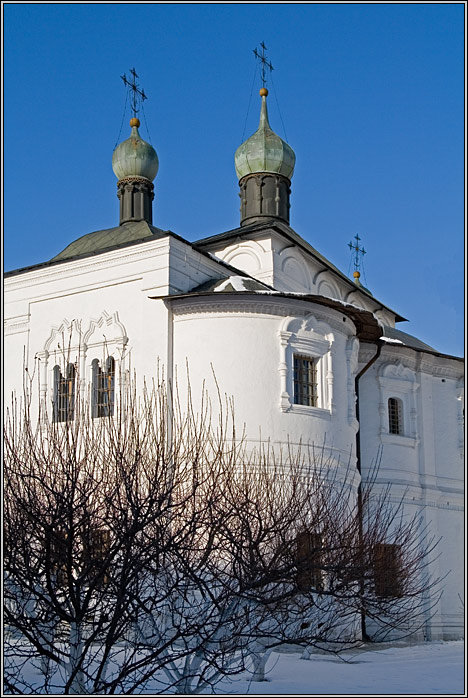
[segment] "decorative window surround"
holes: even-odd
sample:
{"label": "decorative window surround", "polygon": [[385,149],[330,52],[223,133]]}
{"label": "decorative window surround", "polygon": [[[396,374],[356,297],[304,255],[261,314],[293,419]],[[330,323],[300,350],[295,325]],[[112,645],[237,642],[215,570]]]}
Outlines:
{"label": "decorative window surround", "polygon": [[[419,385],[416,381],[416,373],[399,362],[383,364],[380,369],[378,379],[380,390],[379,412],[381,421],[380,436],[382,442],[394,445],[414,447],[419,443],[419,435],[417,429],[416,395]],[[391,397],[401,400],[402,412],[401,434],[390,434],[389,427],[388,401]]]}
{"label": "decorative window surround", "polygon": [[[279,332],[281,357],[279,367],[281,387],[280,402],[280,409],[284,412],[303,414],[329,419],[336,409],[333,400],[332,348],[334,336],[328,325],[311,314],[304,317],[289,317],[285,319]],[[294,354],[317,359],[318,406],[315,407],[293,403],[294,387]]]}
{"label": "decorative window surround", "polygon": [[62,373],[71,362],[74,366],[80,383],[76,385],[76,395],[84,399],[89,388],[92,384],[92,360],[97,359],[104,362],[111,356],[115,361],[115,395],[119,395],[122,378],[124,373],[128,339],[124,326],[119,320],[117,311],[111,315],[104,310],[99,317],[91,320],[87,331],[83,333],[81,327],[81,321],[75,320],[69,321],[65,318],[59,327],[53,327],[44,347],[43,351],[37,352],[36,356],[40,361],[40,399],[42,404],[48,408],[54,401],[54,370],[57,365],[61,368]]}
{"label": "decorative window surround", "polygon": [[53,405],[55,398],[55,366],[59,367],[62,374],[65,375],[68,365],[72,363],[77,371],[81,363],[81,352],[82,338],[81,323],[75,319],[70,321],[65,318],[60,326],[53,327],[42,351],[36,353],[36,357],[40,363],[40,400],[41,404],[48,407]]}

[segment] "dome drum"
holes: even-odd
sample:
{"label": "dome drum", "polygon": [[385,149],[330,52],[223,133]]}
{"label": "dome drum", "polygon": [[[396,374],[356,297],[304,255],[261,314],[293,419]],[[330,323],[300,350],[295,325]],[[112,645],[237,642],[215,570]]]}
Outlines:
{"label": "dome drum", "polygon": [[120,217],[119,226],[126,222],[145,220],[152,225],[152,201],[154,198],[154,185],[150,180],[143,177],[134,177],[128,176],[119,180],[117,184],[117,195],[120,201]]}
{"label": "dome drum", "polygon": [[255,173],[244,177],[239,181],[241,205],[240,207],[241,227],[268,218],[280,219],[289,224],[290,194],[290,180],[278,174],[262,173]]}

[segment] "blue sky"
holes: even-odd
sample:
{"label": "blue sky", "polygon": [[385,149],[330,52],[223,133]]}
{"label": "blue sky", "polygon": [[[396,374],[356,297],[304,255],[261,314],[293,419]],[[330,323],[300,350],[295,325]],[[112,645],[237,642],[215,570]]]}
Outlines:
{"label": "blue sky", "polygon": [[380,300],[411,321],[398,326],[446,353],[461,355],[464,350],[464,3],[416,4],[215,4],[41,4],[4,4],[4,264],[6,271],[47,261],[80,235],[118,224],[118,202],[111,160],[116,141],[129,137],[128,111],[119,137],[125,101],[124,88],[119,76],[135,65],[148,98],[141,133],[157,150],[161,167],[155,182],[154,225],[172,230],[191,241],[238,227],[239,203],[233,152],[257,128],[260,104],[258,75],[252,91],[256,63],[252,51],[263,39],[274,69],[269,99],[270,122],[274,130],[294,147],[297,164],[292,182],[291,226],[346,274],[350,263],[349,240],[358,232],[367,251],[364,261],[366,285]]}

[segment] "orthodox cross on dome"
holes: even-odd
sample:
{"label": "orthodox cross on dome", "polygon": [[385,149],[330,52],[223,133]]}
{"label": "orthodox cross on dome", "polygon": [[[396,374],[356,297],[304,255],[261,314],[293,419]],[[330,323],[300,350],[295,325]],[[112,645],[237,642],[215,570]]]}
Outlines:
{"label": "orthodox cross on dome", "polygon": [[355,279],[359,279],[360,275],[360,271],[359,271],[363,257],[366,252],[364,248],[359,246],[359,243],[361,239],[357,233],[355,237],[354,236],[355,244],[351,240],[348,246],[351,251],[353,258],[354,267],[354,271],[353,275]]}
{"label": "orthodox cross on dome", "polygon": [[266,87],[266,80],[267,70],[273,71],[273,67],[270,61],[266,57],[265,53],[267,49],[263,41],[260,43],[261,51],[260,53],[256,48],[253,50],[254,54],[260,65],[262,85],[262,89]]}
{"label": "orthodox cross on dome", "polygon": [[143,89],[141,91],[136,81],[138,77],[139,77],[134,68],[129,71],[133,77],[129,80],[128,80],[125,73],[121,77],[125,85],[128,89],[130,94],[131,104],[131,108],[133,113],[133,117],[136,118],[136,115],[139,110],[139,105],[143,103],[143,101],[147,99],[147,97]]}

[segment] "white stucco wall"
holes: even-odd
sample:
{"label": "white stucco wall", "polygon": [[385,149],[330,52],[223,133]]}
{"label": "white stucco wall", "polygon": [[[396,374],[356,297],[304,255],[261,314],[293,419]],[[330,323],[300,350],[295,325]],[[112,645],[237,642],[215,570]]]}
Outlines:
{"label": "white stucco wall", "polygon": [[[170,236],[89,257],[33,269],[5,278],[5,402],[8,406],[12,390],[21,395],[23,358],[31,370],[38,355],[42,366],[40,383],[50,407],[52,400],[51,370],[57,361],[61,362],[59,344],[67,343],[68,327],[81,336],[71,346],[72,361],[79,355],[80,370],[87,380],[92,359],[99,358],[105,344],[125,371],[135,372],[140,382],[155,375],[159,363],[167,377],[176,373],[183,393],[187,362],[195,401],[205,380],[210,395],[217,394],[213,371],[222,394],[233,396],[239,430],[245,422],[248,440],[270,439],[277,444],[325,444],[343,478],[349,478],[355,490],[360,479],[355,469],[356,431],[354,381],[356,371],[374,355],[376,345],[358,345],[353,322],[337,310],[298,299],[286,299],[271,295],[216,294],[165,301],[161,297],[171,293],[186,293],[208,279],[229,276],[227,268],[178,239]],[[403,495],[409,512],[421,512],[436,536],[441,536],[440,558],[432,566],[434,576],[446,576],[444,594],[431,623],[427,625],[427,637],[458,637],[461,632],[462,556],[463,402],[462,363],[388,343],[378,360],[360,380],[360,437],[364,478],[379,450],[383,449],[379,481],[393,484],[396,501]],[[238,243],[223,257],[261,279],[278,280],[279,289],[312,291],[335,295],[340,286],[331,273],[318,271],[299,251],[270,239]],[[314,355],[319,361],[320,400],[317,409],[292,404],[293,353]],[[388,435],[388,396],[395,396],[403,401],[405,429],[403,435]],[[387,310],[376,309],[376,316],[391,325]],[[283,265],[276,277],[274,268]]]}
{"label": "white stucco wall", "polygon": [[[433,579],[444,578],[442,585],[445,592],[423,630],[427,639],[453,639],[463,634],[463,592],[464,588],[463,565],[463,483],[462,424],[460,418],[460,378],[464,367],[459,361],[402,348],[386,346],[378,360],[360,380],[360,422],[363,480],[381,448],[382,456],[377,482],[383,487],[390,481],[396,503],[402,497],[408,517],[416,513],[421,516],[423,525],[428,525],[430,537],[441,538],[430,571]],[[388,434],[388,400],[390,396],[401,397],[406,414],[405,431],[402,435]],[[365,344],[360,355],[360,368],[376,351]]]}
{"label": "white stucco wall", "polygon": [[[313,444],[318,448],[325,444],[326,450],[345,472],[350,461],[355,485],[358,480],[355,470],[355,420],[349,418],[349,404],[354,399],[349,394],[348,374],[351,358],[348,342],[356,330],[349,318],[345,323],[340,312],[302,301],[279,300],[268,296],[236,298],[219,294],[215,296],[175,300],[171,302],[174,314],[174,370],[178,372],[178,383],[181,390],[188,364],[193,396],[197,400],[204,380],[211,396],[216,394],[215,379],[223,396],[234,397],[236,423],[241,431],[245,423],[247,438],[253,442],[270,439],[277,445],[297,444]],[[320,400],[317,408],[294,405],[292,395],[293,354],[308,352],[320,356],[319,371],[320,390],[326,391],[326,399]],[[284,386],[289,394],[289,401],[284,401]],[[305,343],[297,344],[297,336]]]}

